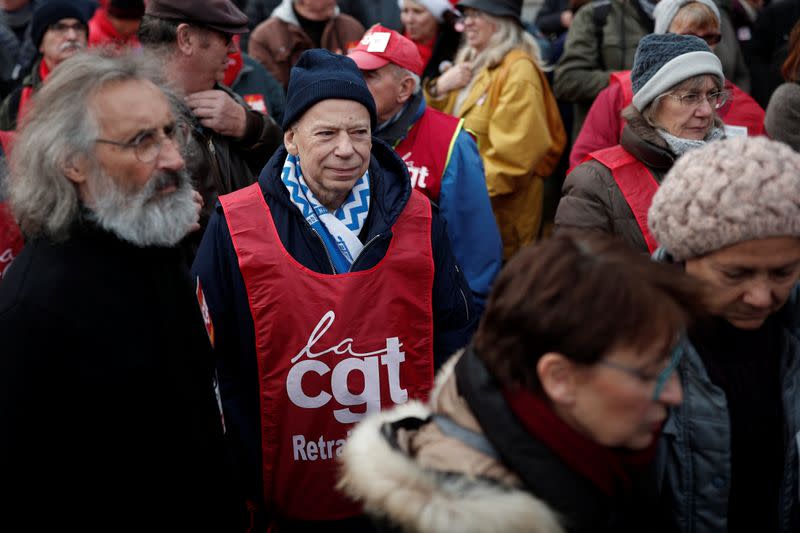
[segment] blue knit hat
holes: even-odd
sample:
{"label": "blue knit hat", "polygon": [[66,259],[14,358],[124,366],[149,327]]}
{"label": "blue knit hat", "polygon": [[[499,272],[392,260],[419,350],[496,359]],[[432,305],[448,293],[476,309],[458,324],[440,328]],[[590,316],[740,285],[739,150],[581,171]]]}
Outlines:
{"label": "blue knit hat", "polygon": [[635,56],[631,77],[633,93],[633,105],[640,112],[659,96],[685,80],[701,74],[708,74],[718,77],[720,87],[724,86],[724,76],[720,60],[713,54],[704,40],[695,36],[666,33],[668,34],[648,34],[640,40]]}
{"label": "blue knit hat", "polygon": [[324,49],[310,49],[303,53],[291,71],[287,92],[287,101],[282,126],[285,130],[295,122],[311,107],[322,100],[333,99],[344,99],[353,100],[365,106],[369,112],[372,129],[376,127],[377,119],[375,102],[360,71],[354,61],[347,56],[336,54]]}
{"label": "blue knit hat", "polygon": [[86,26],[89,19],[89,10],[88,5],[82,0],[49,0],[42,3],[37,3],[32,15],[31,22],[31,39],[38,50],[41,41],[49,27],[54,24],[63,19],[72,18],[76,19]]}

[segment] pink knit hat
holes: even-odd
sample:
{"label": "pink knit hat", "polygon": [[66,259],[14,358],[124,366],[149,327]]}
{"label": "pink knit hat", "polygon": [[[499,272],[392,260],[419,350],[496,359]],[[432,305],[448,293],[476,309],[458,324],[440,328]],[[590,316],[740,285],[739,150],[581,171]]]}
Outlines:
{"label": "pink knit hat", "polygon": [[678,160],[666,176],[654,197],[649,211],[648,224],[651,232],[658,242],[677,260],[696,258],[730,245],[750,240],[783,236],[800,237],[800,154],[782,143],[762,137],[737,137],[708,144],[702,148],[688,152]]}

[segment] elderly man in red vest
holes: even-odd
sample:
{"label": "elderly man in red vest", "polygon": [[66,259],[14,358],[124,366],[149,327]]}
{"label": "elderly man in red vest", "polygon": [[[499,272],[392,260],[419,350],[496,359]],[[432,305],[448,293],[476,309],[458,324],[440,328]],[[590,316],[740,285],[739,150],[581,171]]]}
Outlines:
{"label": "elderly man in red vest", "polygon": [[445,219],[454,254],[464,273],[480,310],[502,263],[502,244],[487,191],[483,166],[475,141],[462,127],[462,120],[427,107],[420,88],[420,79],[424,66],[416,45],[398,32],[376,25],[366,34],[357,47],[348,54],[359,67],[375,100],[378,120],[375,136],[391,145],[406,163],[413,187],[438,204],[441,215]]}
{"label": "elderly man in red vest", "polygon": [[257,183],[220,198],[193,265],[209,309],[209,327],[215,341],[226,422],[242,471],[243,487],[255,516],[286,530],[324,530],[326,522],[337,521],[341,530],[356,531],[368,523],[358,506],[335,491],[340,451],[353,424],[384,408],[428,395],[435,367],[469,339],[476,317],[469,288],[452,254],[443,221],[427,197],[412,189],[405,163],[388,145],[370,135],[377,121],[375,102],[353,60],[318,48],[305,52],[292,70],[284,119],[284,146],[275,153],[262,172]]}

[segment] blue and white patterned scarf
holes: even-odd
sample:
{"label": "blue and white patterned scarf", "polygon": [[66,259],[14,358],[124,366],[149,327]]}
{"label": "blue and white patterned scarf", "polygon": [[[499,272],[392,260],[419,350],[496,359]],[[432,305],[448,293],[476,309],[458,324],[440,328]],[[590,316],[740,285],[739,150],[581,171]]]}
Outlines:
{"label": "blue and white patterned scarf", "polygon": [[368,171],[357,181],[343,204],[332,215],[316,198],[305,182],[298,157],[289,153],[282,170],[282,180],[288,191],[292,202],[299,208],[306,220],[322,239],[330,255],[336,273],[348,272],[354,260],[364,248],[358,237],[368,213],[370,202],[369,175]]}

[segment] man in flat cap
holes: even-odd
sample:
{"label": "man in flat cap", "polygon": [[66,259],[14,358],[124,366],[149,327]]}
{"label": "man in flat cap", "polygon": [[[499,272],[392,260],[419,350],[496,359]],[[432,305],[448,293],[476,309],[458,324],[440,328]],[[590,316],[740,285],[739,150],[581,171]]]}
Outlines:
{"label": "man in flat cap", "polygon": [[205,206],[201,214],[201,227],[205,227],[218,195],[232,192],[253,182],[257,174],[281,142],[281,129],[271,117],[251,109],[241,98],[222,84],[228,61],[228,54],[236,50],[232,41],[233,35],[247,32],[247,18],[231,0],[209,0],[202,2],[191,0],[149,0],[139,31],[139,39],[145,50],[159,57],[164,65],[164,73],[171,83],[185,95],[185,108],[200,155],[191,159],[190,168],[197,189],[203,197]]}
{"label": "man in flat cap", "polygon": [[264,509],[279,531],[361,531],[360,508],[335,490],[339,454],[352,425],[366,416],[393,405],[428,395],[435,368],[469,340],[476,317],[470,290],[452,254],[443,221],[428,199],[413,188],[404,162],[387,144],[371,136],[377,121],[375,102],[358,68],[350,58],[317,48],[304,52],[291,74],[284,120],[284,146],[273,155],[256,184],[224,196],[211,219],[193,267],[203,287],[213,325],[226,427],[243,467],[243,482],[252,502],[251,509]]}

